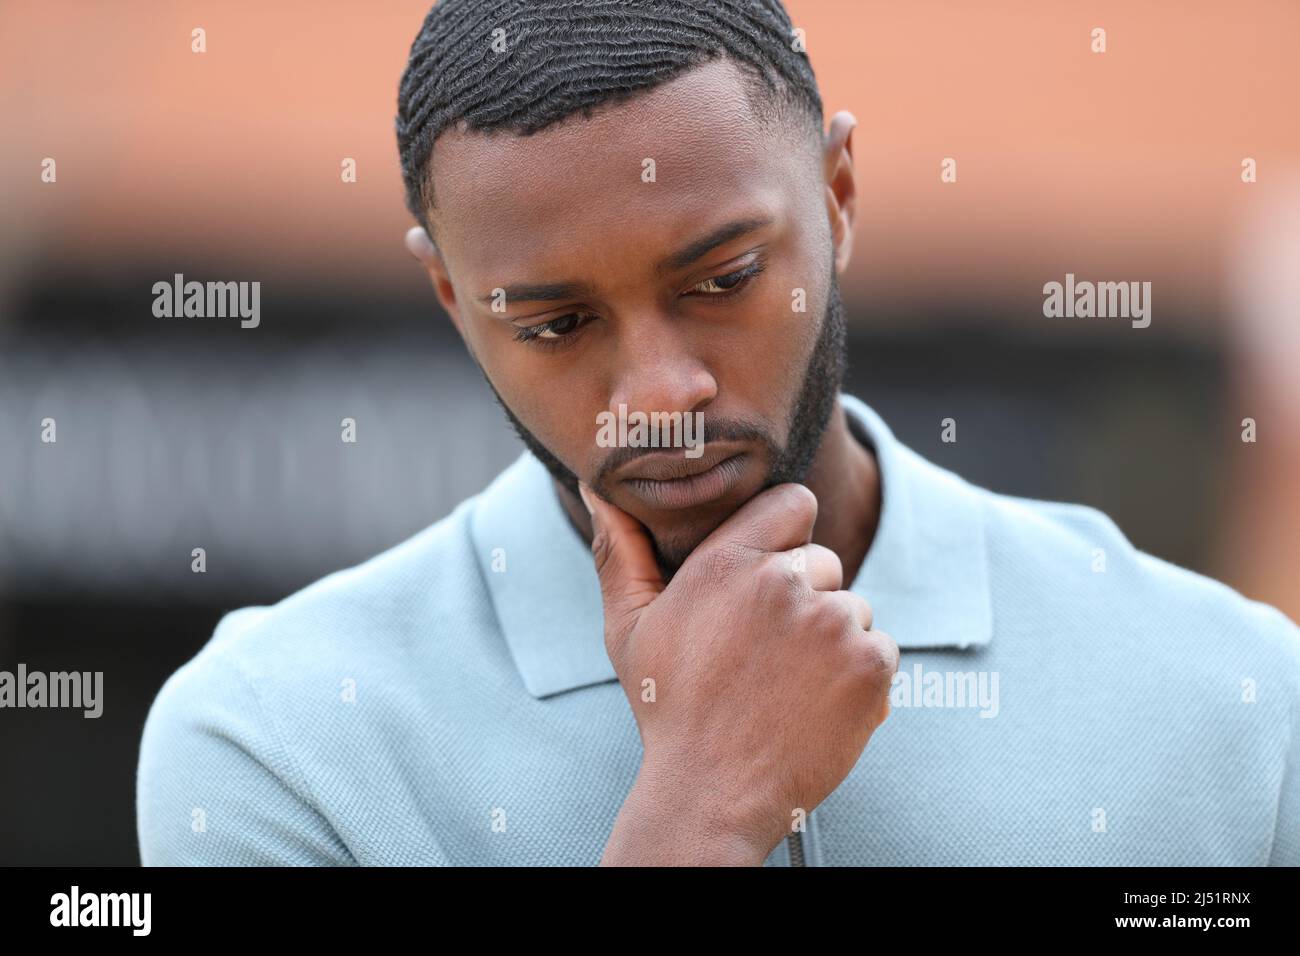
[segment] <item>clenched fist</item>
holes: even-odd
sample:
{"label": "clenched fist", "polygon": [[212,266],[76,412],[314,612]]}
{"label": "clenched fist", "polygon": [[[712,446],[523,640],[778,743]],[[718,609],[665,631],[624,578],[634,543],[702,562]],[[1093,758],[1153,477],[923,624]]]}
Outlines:
{"label": "clenched fist", "polygon": [[898,646],[886,633],[872,629],[872,609],[863,598],[842,589],[843,571],[837,554],[810,541],[817,510],[816,497],[803,485],[783,484],[759,493],[714,530],[692,553],[666,586],[660,574],[650,539],[638,521],[583,487],[583,498],[593,515],[592,551],[602,591],[606,648],[637,721],[644,749],[641,771],[618,817],[601,864],[761,864],[790,829],[796,810],[811,811],[835,789],[856,763],[876,727],[889,715],[888,693],[898,662]]}

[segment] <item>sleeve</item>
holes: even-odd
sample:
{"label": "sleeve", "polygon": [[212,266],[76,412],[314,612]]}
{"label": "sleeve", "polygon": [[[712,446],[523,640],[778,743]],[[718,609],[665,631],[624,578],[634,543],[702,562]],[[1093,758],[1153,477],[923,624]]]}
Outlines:
{"label": "sleeve", "polygon": [[1294,727],[1279,801],[1277,819],[1269,865],[1295,867],[1300,866],[1300,744],[1300,735]]}
{"label": "sleeve", "polygon": [[1278,802],[1277,815],[1269,866],[1300,866],[1300,630],[1280,612],[1275,613],[1284,621],[1282,638],[1288,650],[1291,663],[1289,679],[1282,684],[1289,689],[1289,725],[1290,738],[1286,748],[1286,754]]}
{"label": "sleeve", "polygon": [[252,685],[235,662],[208,651],[191,660],[168,679],[154,700],[144,726],[137,772],[136,809],[141,862],[146,866],[357,865],[346,846],[315,807],[309,791],[266,716]]}

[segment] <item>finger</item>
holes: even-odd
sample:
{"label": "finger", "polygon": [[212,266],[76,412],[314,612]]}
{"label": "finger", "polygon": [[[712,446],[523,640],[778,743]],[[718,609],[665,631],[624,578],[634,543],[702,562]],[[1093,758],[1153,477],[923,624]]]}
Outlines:
{"label": "finger", "polygon": [[874,629],[870,631],[870,635],[881,643],[882,646],[886,651],[892,663],[892,670],[896,673],[900,660],[900,649],[895,639],[886,632],[878,629]]}
{"label": "finger", "polygon": [[874,612],[869,602],[861,596],[851,591],[840,590],[827,595],[827,599],[843,605],[861,629],[869,632],[872,628]]}
{"label": "finger", "polygon": [[811,542],[781,554],[781,559],[788,562],[787,567],[793,572],[801,576],[813,590],[831,592],[841,590],[843,577],[842,564],[837,554],[828,548]]}
{"label": "finger", "polygon": [[592,553],[602,592],[607,644],[612,656],[634,627],[641,610],[664,590],[665,585],[655,559],[649,535],[637,520],[600,497],[584,484],[579,483],[580,494],[591,515],[593,524]]}
{"label": "finger", "polygon": [[765,490],[752,498],[730,516],[709,535],[697,550],[738,544],[750,549],[767,552],[785,551],[809,543],[817,514],[817,498],[806,486],[794,483],[785,483]]}

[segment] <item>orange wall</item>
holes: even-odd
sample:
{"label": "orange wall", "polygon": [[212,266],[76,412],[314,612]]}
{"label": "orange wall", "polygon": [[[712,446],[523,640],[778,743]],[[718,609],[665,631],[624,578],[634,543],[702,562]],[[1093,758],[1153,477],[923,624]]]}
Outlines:
{"label": "orange wall", "polygon": [[[855,140],[862,198],[856,261],[847,285],[883,301],[955,296],[1009,303],[1008,316],[1038,312],[1042,282],[1072,270],[1081,277],[1154,280],[1164,305],[1212,306],[1220,292],[1223,248],[1247,200],[1266,201],[1287,172],[1299,170],[1300,4],[1293,2],[988,2],[789,0],[793,20],[805,30],[828,109],[850,108],[861,121]],[[399,241],[405,225],[392,124],[398,78],[426,7],[424,0],[389,0],[372,4],[314,1],[85,3],[9,0],[0,12],[0,101],[6,128],[0,147],[0,197],[8,220],[0,248],[9,276],[34,263],[72,255],[106,267],[133,254],[148,258],[178,247],[206,257],[316,278],[420,288]],[[1242,156],[1258,159],[1261,181],[1248,187],[1238,180]],[[338,164],[345,155],[359,160],[359,183],[341,184]],[[60,180],[55,187],[39,182],[40,160],[55,156]],[[939,160],[958,159],[958,183],[939,183]],[[208,53],[190,53],[190,28],[207,29]],[[1109,52],[1089,52],[1093,26],[1107,28]]]}

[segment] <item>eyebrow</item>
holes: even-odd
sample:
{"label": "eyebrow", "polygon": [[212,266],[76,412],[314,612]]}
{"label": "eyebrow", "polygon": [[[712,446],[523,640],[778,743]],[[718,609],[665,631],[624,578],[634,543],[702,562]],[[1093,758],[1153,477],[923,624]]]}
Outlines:
{"label": "eyebrow", "polygon": [[[681,269],[693,263],[721,245],[771,224],[773,220],[765,216],[755,216],[731,221],[698,238],[661,260],[655,267],[656,273],[660,275]],[[554,283],[520,283],[502,287],[506,300],[515,302],[550,301],[580,297],[591,290],[581,282],[558,282]],[[490,292],[477,298],[481,302],[491,302],[495,296]]]}
{"label": "eyebrow", "polygon": [[681,269],[693,263],[717,247],[735,239],[771,224],[773,220],[765,215],[734,220],[719,227],[708,234],[694,241],[662,260],[656,267],[656,272],[661,274]]}

